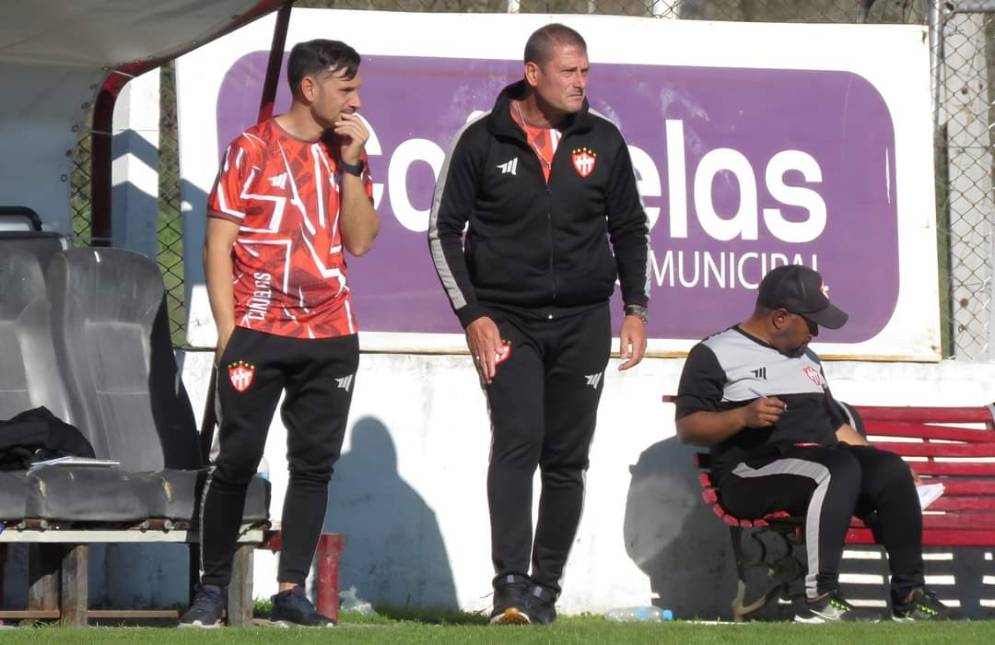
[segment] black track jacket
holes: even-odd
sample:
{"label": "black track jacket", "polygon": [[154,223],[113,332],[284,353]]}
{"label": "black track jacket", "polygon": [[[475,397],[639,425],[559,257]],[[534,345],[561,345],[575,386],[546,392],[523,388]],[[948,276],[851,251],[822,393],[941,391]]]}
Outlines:
{"label": "black track jacket", "polygon": [[[467,124],[454,139],[435,190],[429,224],[429,244],[435,266],[457,316],[464,327],[488,313],[488,305],[551,318],[606,301],[613,292],[616,277],[620,278],[624,304],[647,305],[647,219],[636,188],[633,168],[626,143],[614,123],[590,111],[587,104],[564,125],[547,185],[537,156],[527,143],[524,132],[511,118],[509,100],[523,94],[524,80],[503,89],[491,113]],[[593,169],[585,176],[581,175],[591,164],[575,163],[575,157],[584,158],[594,156]]]}

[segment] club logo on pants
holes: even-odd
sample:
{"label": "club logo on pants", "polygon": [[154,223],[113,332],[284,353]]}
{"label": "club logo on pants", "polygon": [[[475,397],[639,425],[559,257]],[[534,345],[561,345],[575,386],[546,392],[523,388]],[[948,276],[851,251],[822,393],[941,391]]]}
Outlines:
{"label": "club logo on pants", "polygon": [[254,379],[255,368],[254,365],[242,361],[229,364],[228,371],[230,381],[234,389],[240,393],[246,391],[251,385]]}
{"label": "club logo on pants", "polygon": [[584,178],[588,177],[594,170],[596,165],[596,153],[587,148],[581,148],[572,150],[572,162],[575,169],[580,176]]}

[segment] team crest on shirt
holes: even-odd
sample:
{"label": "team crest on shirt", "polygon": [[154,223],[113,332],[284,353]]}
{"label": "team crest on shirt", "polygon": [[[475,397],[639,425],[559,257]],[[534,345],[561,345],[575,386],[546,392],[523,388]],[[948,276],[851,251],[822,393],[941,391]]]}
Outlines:
{"label": "team crest on shirt", "polygon": [[597,154],[593,151],[587,148],[573,149],[571,156],[573,167],[582,178],[588,177],[595,170]]}
{"label": "team crest on shirt", "polygon": [[819,371],[810,366],[806,366],[802,370],[805,375],[819,387],[825,387],[825,382],[821,375]]}
{"label": "team crest on shirt", "polygon": [[230,381],[234,389],[240,393],[246,391],[251,385],[254,379],[255,369],[254,365],[242,361],[238,361],[228,365],[228,373]]}

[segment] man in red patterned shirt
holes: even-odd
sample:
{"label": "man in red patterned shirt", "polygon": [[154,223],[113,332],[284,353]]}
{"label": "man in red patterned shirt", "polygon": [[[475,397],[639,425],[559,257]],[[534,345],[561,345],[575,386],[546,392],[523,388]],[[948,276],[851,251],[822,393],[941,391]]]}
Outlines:
{"label": "man in red patterned shirt", "polygon": [[329,625],[332,621],[316,612],[303,590],[323,521],[332,467],[340,455],[358,362],[357,324],[351,306],[344,249],[357,256],[369,251],[379,227],[364,150],[369,133],[356,111],[360,108],[360,57],[351,47],[339,41],[315,40],[295,45],[288,60],[288,78],[294,98],[289,111],[246,130],[230,144],[209,201],[204,257],[207,288],[218,332],[217,361],[220,452],[205,484],[201,520],[202,580],[193,604],[181,620],[181,626],[210,627],[220,624],[247,487],[263,455],[267,432],[281,395],[286,394],[280,413],[288,431],[289,484],[283,511],[283,545],[278,572],[279,593],[274,596],[271,620],[302,625]]}

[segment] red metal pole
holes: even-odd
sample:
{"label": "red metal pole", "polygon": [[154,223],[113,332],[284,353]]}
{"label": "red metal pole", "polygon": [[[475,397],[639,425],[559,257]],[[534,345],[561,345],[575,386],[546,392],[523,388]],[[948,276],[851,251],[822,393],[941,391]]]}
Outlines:
{"label": "red metal pole", "polygon": [[264,122],[273,116],[275,98],[286,40],[292,6],[292,1],[278,9],[277,15],[263,89],[257,122]]}
{"label": "red metal pole", "polygon": [[338,623],[339,617],[339,568],[340,560],[344,547],[345,540],[343,535],[332,533],[324,533],[320,536],[317,548],[317,572],[318,578],[316,591],[318,612]]}
{"label": "red metal pole", "polygon": [[111,228],[111,189],[112,135],[114,106],[123,87],[130,79],[157,64],[149,62],[127,64],[112,72],[105,78],[98,92],[94,106],[91,135],[91,235],[90,246],[110,246]]}

